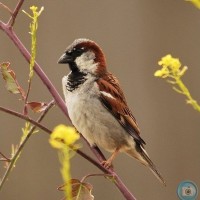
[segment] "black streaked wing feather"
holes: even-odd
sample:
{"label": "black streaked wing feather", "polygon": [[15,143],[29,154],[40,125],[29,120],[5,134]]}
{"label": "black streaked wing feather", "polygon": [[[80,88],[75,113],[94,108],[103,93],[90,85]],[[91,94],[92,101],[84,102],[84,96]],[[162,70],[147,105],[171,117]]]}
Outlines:
{"label": "black streaked wing feather", "polygon": [[100,77],[97,81],[98,85],[101,92],[106,92],[108,94],[112,95],[112,97],[108,97],[110,96],[101,93],[100,98],[100,99],[102,103],[112,114],[118,121],[127,132],[138,142],[142,145],[146,143],[144,141],[140,136],[140,131],[137,124],[135,119],[127,105],[124,95],[122,91],[116,78],[114,77],[109,73],[106,74],[106,75],[101,78]]}

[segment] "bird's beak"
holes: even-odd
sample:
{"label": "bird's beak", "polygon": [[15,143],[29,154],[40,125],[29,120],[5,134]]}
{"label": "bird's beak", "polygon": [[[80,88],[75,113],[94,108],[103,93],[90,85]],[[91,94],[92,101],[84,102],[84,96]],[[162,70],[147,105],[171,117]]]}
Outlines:
{"label": "bird's beak", "polygon": [[65,53],[59,58],[58,63],[61,64],[65,64],[73,61],[73,60],[72,56],[69,55]]}

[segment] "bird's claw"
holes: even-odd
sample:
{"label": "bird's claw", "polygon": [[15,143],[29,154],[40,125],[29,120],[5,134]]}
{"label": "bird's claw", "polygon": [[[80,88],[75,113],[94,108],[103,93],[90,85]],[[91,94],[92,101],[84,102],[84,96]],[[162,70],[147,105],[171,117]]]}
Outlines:
{"label": "bird's claw", "polygon": [[106,168],[106,169],[113,168],[112,162],[108,161],[110,160],[106,160],[101,162],[102,166]]}

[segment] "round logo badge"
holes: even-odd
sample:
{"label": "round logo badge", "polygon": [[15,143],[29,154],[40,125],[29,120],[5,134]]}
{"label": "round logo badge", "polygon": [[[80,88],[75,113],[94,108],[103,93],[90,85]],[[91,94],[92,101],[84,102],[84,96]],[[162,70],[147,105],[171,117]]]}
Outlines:
{"label": "round logo badge", "polygon": [[196,200],[198,195],[198,189],[195,183],[191,181],[182,181],[178,186],[177,190],[177,194],[180,199],[181,200]]}

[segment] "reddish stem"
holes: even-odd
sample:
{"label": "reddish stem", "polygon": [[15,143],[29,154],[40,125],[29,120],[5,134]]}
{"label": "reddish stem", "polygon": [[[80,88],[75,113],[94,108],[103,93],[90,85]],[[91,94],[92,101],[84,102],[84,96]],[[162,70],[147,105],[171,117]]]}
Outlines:
{"label": "reddish stem", "polygon": [[0,2],[0,7],[1,7],[7,10],[10,14],[11,16],[12,14],[12,12],[9,7],[4,4]]}
{"label": "reddish stem", "polygon": [[1,151],[0,154],[0,155],[4,158],[0,160],[1,161],[5,161],[10,162],[10,159],[5,156]]}
{"label": "reddish stem", "polygon": [[24,2],[24,0],[19,0],[19,1],[14,10],[11,17],[10,18],[8,22],[8,25],[13,26],[15,22],[16,16],[17,18],[18,13],[20,10],[20,9]]}
{"label": "reddish stem", "polygon": [[25,115],[9,109],[5,108],[0,106],[0,111],[2,111],[6,113],[10,114],[25,120],[28,121],[42,130],[48,133],[51,133],[51,131],[47,128],[39,123],[32,119],[27,116],[25,116]]}

